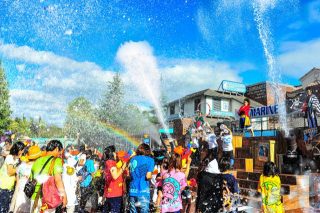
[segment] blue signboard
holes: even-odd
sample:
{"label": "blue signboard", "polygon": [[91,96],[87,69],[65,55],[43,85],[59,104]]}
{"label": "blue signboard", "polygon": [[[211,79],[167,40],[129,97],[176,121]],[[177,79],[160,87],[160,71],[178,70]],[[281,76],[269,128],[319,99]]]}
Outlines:
{"label": "blue signboard", "polygon": [[148,138],[144,138],[143,141],[144,143],[150,145],[150,139]]}
{"label": "blue signboard", "polygon": [[159,129],[159,133],[172,134],[174,132],[173,128],[168,128],[170,129]]}
{"label": "blue signboard", "polygon": [[235,92],[244,93],[246,92],[246,86],[244,84],[236,82],[225,80],[223,80],[221,84],[222,85],[222,89],[225,91]]}
{"label": "blue signboard", "polygon": [[210,115],[212,116],[227,117],[235,117],[235,114],[232,112],[217,111],[211,110],[211,111]]}
{"label": "blue signboard", "polygon": [[264,106],[255,108],[251,108],[250,111],[250,117],[252,118],[265,117],[269,117],[278,115],[278,105],[271,105],[269,106]]}

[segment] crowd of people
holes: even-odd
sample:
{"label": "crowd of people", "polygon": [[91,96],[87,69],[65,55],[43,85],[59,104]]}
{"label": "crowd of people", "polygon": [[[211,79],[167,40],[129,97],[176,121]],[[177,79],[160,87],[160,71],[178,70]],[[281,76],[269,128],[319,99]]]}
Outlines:
{"label": "crowd of people", "polygon": [[[95,150],[83,144],[76,147],[72,145],[65,147],[59,140],[50,140],[43,148],[35,144],[18,141],[14,143],[8,138],[2,145],[2,160],[0,166],[0,213],[68,212],[93,212],[116,213],[124,212],[137,213],[157,212],[188,213],[195,211],[200,213],[209,212],[237,212],[236,208],[239,197],[239,187],[237,181],[232,172],[234,162],[232,142],[232,133],[225,124],[221,124],[208,134],[206,138],[199,138],[196,152],[191,152],[188,146],[177,146],[169,153],[165,149],[157,150],[151,150],[149,145],[142,143],[133,151],[116,150],[115,146],[106,146],[102,157]],[[260,179],[260,190],[264,200],[263,204],[267,210],[271,204],[281,210],[280,189],[281,184],[273,164],[267,164],[264,173]],[[270,195],[269,191],[265,190],[264,181],[276,181],[279,191]],[[222,155],[218,153],[218,139],[222,140]],[[200,162],[190,173],[191,164],[195,160]],[[194,211],[191,205],[195,200]]]}

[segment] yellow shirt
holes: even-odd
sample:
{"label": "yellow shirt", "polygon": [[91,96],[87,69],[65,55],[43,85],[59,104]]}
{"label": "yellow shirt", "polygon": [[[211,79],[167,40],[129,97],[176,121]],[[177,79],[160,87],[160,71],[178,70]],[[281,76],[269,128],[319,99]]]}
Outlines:
{"label": "yellow shirt", "polygon": [[0,189],[13,190],[14,188],[15,183],[16,179],[15,175],[11,176],[9,176],[7,172],[7,168],[9,165],[16,166],[16,164],[19,162],[11,155],[7,155],[5,161],[0,170]]}
{"label": "yellow shirt", "polygon": [[280,188],[281,190],[281,182],[279,176],[271,176],[269,177],[262,175],[260,177],[259,184],[258,188],[259,187],[258,191],[261,192],[262,198],[262,202],[264,213],[282,213],[284,212],[283,207],[281,201]]}

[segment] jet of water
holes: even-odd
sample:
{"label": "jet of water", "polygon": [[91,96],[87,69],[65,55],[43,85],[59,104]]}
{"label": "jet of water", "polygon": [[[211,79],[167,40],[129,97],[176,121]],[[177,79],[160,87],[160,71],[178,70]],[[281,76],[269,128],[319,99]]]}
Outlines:
{"label": "jet of water", "polygon": [[158,67],[156,59],[153,54],[151,46],[146,42],[127,42],[118,49],[117,55],[117,59],[125,69],[126,73],[127,81],[134,85],[141,95],[146,99],[152,104],[154,108],[159,121],[163,128],[167,128],[164,117],[160,100],[161,95],[160,91],[161,81],[161,76]]}
{"label": "jet of water", "polygon": [[263,46],[265,56],[267,60],[268,68],[268,75],[271,81],[275,99],[275,103],[278,104],[279,116],[279,121],[281,129],[284,131],[286,136],[290,135],[287,123],[287,115],[285,101],[285,95],[283,90],[282,90],[280,85],[281,81],[281,75],[279,70],[276,65],[276,60],[274,56],[274,47],[273,43],[272,36],[269,25],[270,23],[268,19],[268,14],[272,9],[276,7],[277,1],[275,0],[254,0],[253,3],[254,15],[254,19],[256,23],[258,32],[259,32],[259,36]]}

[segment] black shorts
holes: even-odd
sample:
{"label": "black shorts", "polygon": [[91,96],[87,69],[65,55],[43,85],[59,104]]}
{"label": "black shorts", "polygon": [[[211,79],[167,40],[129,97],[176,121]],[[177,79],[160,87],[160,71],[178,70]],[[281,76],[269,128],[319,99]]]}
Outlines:
{"label": "black shorts", "polygon": [[228,158],[233,159],[234,157],[233,150],[231,151],[223,151],[223,153],[222,157],[224,158]]}

